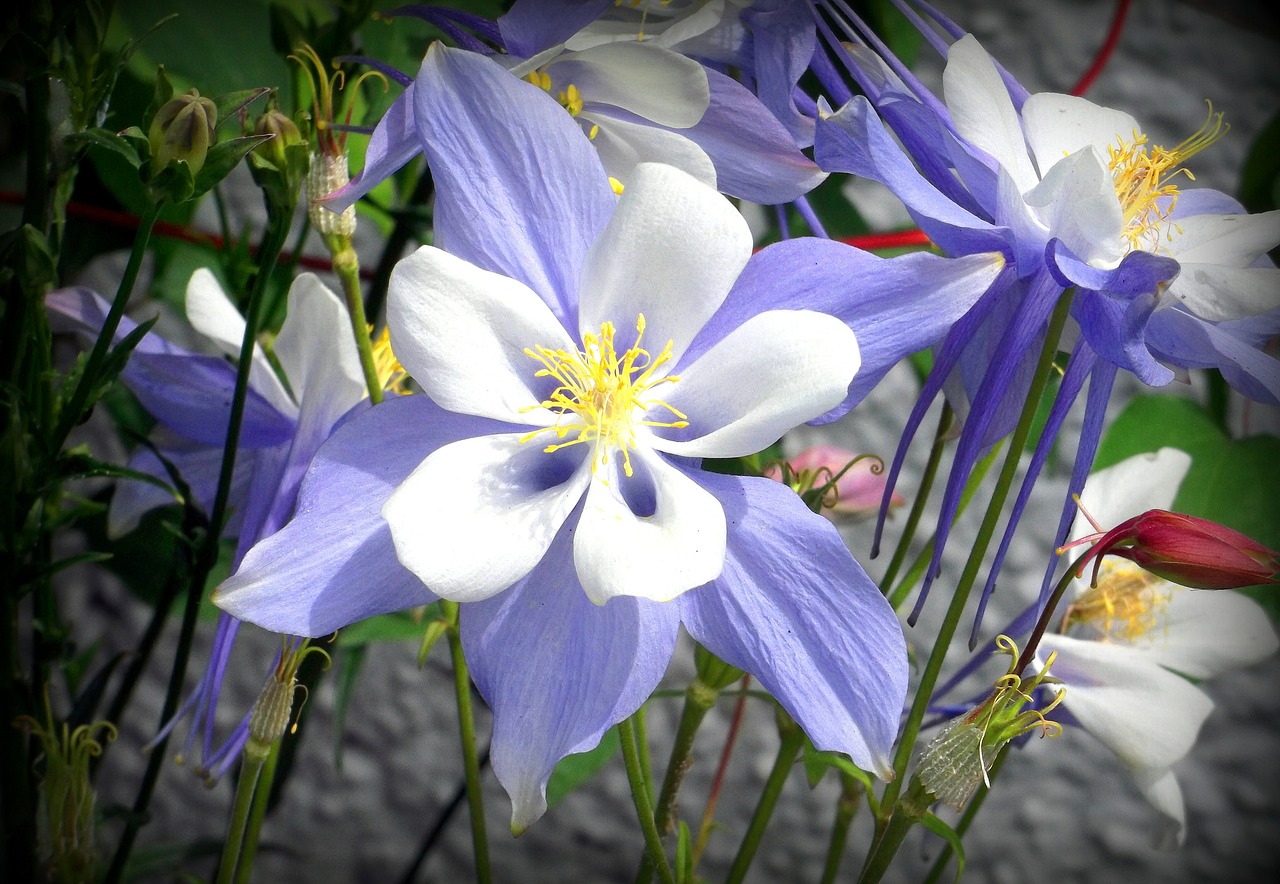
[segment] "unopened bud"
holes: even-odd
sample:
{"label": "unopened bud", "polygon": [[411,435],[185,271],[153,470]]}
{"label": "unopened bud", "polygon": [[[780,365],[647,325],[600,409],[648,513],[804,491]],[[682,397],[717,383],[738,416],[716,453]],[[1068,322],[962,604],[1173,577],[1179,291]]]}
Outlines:
{"label": "unopened bud", "polygon": [[293,699],[296,688],[296,679],[290,674],[273,670],[266,680],[262,691],[254,704],[249,717],[249,735],[244,750],[246,755],[257,760],[265,759],[272,746],[282,738],[288,725],[292,710]]}
{"label": "unopened bud", "polygon": [[151,123],[148,135],[152,151],[151,166],[154,175],[174,161],[186,161],[193,178],[203,166],[209,147],[213,144],[217,118],[217,107],[213,101],[201,96],[194,87],[188,93],[172,98],[159,109]]}
{"label": "unopened bud", "polygon": [[[885,486],[883,463],[875,456],[858,454],[833,445],[820,444],[808,448],[779,466],[771,466],[764,471],[765,476],[789,484],[813,507],[820,506],[823,513],[835,517],[843,517],[854,521],[866,518],[878,512],[882,502]],[[895,491],[890,499],[890,507],[901,506],[906,500]]]}
{"label": "unopened bud", "polygon": [[272,106],[259,117],[254,126],[254,134],[275,136],[270,140],[259,145],[254,149],[258,154],[269,161],[279,170],[285,170],[288,166],[286,148],[291,145],[303,142],[303,137],[296,123],[287,115]]}
{"label": "unopened bud", "polygon": [[1280,554],[1239,532],[1208,520],[1162,510],[1151,510],[1126,521],[1107,532],[1091,535],[1067,546],[1090,542],[1095,544],[1080,562],[1080,573],[1091,558],[1095,560],[1093,581],[1096,585],[1101,558],[1109,554],[1128,559],[1153,574],[1180,585],[1201,589],[1224,589],[1280,583]]}

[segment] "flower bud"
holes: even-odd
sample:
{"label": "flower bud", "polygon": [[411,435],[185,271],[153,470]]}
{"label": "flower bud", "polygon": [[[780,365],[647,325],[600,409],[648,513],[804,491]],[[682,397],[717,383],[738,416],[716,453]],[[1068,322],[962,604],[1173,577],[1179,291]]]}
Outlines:
{"label": "flower bud", "polygon": [[1280,554],[1262,545],[1245,535],[1214,522],[1182,514],[1159,510],[1151,510],[1124,522],[1102,535],[1094,535],[1085,540],[1096,540],[1095,545],[1081,562],[1081,571],[1089,559],[1095,559],[1094,582],[1103,556],[1110,554],[1128,559],[1157,576],[1190,588],[1207,589],[1228,589],[1255,585],[1280,583]]}
{"label": "flower bud", "polygon": [[[820,444],[809,448],[787,461],[784,466],[771,466],[765,470],[765,477],[786,482],[803,496],[811,492],[821,494],[822,512],[832,516],[859,520],[874,515],[880,508],[884,492],[883,464],[876,458],[858,454],[832,445]],[[895,491],[890,502],[890,508],[904,504],[905,499]]]}
{"label": "flower bud", "polygon": [[203,166],[209,147],[213,144],[217,118],[217,107],[213,101],[201,96],[194,87],[188,93],[172,98],[158,110],[150,125],[148,136],[152,153],[151,165],[153,176],[174,161],[186,161],[193,178]]}
{"label": "flower bud", "polygon": [[280,171],[288,168],[286,148],[294,144],[302,143],[304,139],[296,123],[288,116],[275,107],[271,107],[257,119],[254,128],[254,135],[270,135],[274,136],[271,140],[259,145],[255,150],[260,156],[269,161]]}

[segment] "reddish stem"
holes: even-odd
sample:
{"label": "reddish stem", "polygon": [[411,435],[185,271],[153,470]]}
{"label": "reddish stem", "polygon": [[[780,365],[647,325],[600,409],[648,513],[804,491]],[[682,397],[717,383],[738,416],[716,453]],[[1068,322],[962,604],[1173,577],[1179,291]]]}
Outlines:
{"label": "reddish stem", "polygon": [[1108,33],[1093,62],[1069,92],[1074,96],[1083,96],[1091,87],[1109,60],[1119,41],[1132,0],[1118,0]]}

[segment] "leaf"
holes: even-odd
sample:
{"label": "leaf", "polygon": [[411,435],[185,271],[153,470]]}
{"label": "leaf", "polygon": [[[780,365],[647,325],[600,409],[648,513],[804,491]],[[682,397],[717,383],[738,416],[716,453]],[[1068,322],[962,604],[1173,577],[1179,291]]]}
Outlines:
{"label": "leaf", "polygon": [[574,789],[584,784],[619,752],[620,744],[616,729],[609,729],[605,734],[600,743],[594,748],[586,752],[567,756],[557,765],[548,783],[546,794],[548,807],[553,807]]}
{"label": "leaf", "polygon": [[334,763],[337,770],[341,773],[343,758],[343,740],[347,715],[360,671],[363,667],[367,651],[367,645],[350,646],[338,651],[342,644],[341,639],[345,629],[340,633],[335,653],[338,667],[334,714],[335,718],[334,735]]}
{"label": "leaf", "polygon": [[961,837],[951,826],[931,812],[927,812],[920,822],[927,830],[947,841],[955,855],[957,868],[955,880],[959,881],[962,877],[965,865],[965,855]]}
{"label": "leaf", "polygon": [[93,128],[67,136],[65,140],[68,145],[74,148],[85,147],[100,147],[113,152],[120,156],[136,170],[144,163],[133,143],[121,134],[100,128]]}
{"label": "leaf", "polygon": [[221,128],[226,121],[233,118],[243,109],[258,98],[270,92],[270,87],[262,87],[237,90],[218,96],[214,101],[217,111],[216,128]]}
{"label": "leaf", "polygon": [[373,616],[344,627],[339,633],[335,643],[336,649],[357,649],[376,642],[418,641],[427,627],[426,616],[419,610]]}
{"label": "leaf", "polygon": [[268,134],[245,136],[214,144],[207,152],[204,164],[195,178],[190,198],[197,198],[205,194],[220,182],[240,163],[244,156],[260,144],[274,137]]}
{"label": "leaf", "polygon": [[694,881],[693,872],[693,854],[689,827],[685,821],[681,820],[678,826],[678,836],[674,870],[677,884],[690,884]]}

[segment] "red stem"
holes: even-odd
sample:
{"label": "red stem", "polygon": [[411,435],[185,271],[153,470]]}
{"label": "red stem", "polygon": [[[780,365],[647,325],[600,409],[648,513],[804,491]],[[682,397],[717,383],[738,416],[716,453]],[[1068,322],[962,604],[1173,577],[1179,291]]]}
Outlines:
{"label": "red stem", "polygon": [[1093,62],[1069,92],[1074,96],[1083,96],[1091,87],[1109,60],[1119,41],[1132,0],[1118,0],[1108,33]]}

